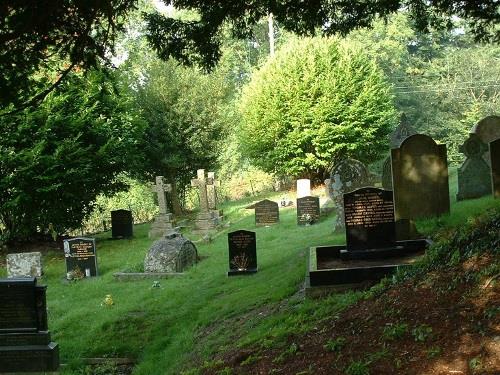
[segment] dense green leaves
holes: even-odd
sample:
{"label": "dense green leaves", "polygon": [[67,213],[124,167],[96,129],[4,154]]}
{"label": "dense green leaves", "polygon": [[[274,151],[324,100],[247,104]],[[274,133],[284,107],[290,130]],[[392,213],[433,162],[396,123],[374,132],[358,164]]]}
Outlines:
{"label": "dense green leaves", "polygon": [[45,102],[35,110],[2,117],[0,124],[2,135],[0,142],[0,224],[3,239],[16,240],[32,238],[35,233],[45,233],[50,227],[58,233],[77,227],[89,212],[96,197],[100,192],[111,193],[123,186],[115,180],[116,175],[133,164],[140,123],[127,109],[127,100],[116,93],[112,76],[96,71],[83,76],[73,74],[57,93],[51,94]]}
{"label": "dense green leaves", "polygon": [[294,41],[282,49],[274,59],[270,59],[253,77],[249,85],[244,89],[241,106],[244,119],[241,135],[244,152],[257,165],[267,171],[295,176],[322,177],[330,164],[342,157],[350,156],[368,162],[376,160],[387,145],[386,136],[394,122],[394,111],[388,86],[385,82],[381,70],[362,53],[359,46],[349,46],[334,39],[313,38]]}

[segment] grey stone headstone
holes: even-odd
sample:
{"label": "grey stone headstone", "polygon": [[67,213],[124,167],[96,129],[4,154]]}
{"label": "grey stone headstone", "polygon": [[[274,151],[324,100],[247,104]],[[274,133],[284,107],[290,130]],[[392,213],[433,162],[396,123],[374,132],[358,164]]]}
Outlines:
{"label": "grey stone headstone", "polygon": [[40,252],[31,252],[29,253],[19,253],[7,254],[6,260],[7,264],[7,274],[8,278],[23,277],[41,277],[43,273],[42,266],[42,258]]}
{"label": "grey stone headstone", "polygon": [[[476,125],[474,125],[470,132],[476,134],[481,140],[484,144],[488,145],[492,141],[500,138],[500,116],[492,115],[493,116],[488,116],[479,121]],[[490,158],[489,153],[487,150],[483,155],[484,161],[490,166]]]}
{"label": "grey stone headstone", "polygon": [[196,246],[188,239],[177,233],[172,233],[154,242],[148,251],[144,261],[144,271],[154,273],[178,273],[182,272],[197,262],[198,256]]}
{"label": "grey stone headstone", "polygon": [[413,220],[418,218],[438,216],[442,214],[449,213],[450,207],[446,145],[439,145],[429,136],[418,134],[410,137],[403,141],[401,147],[391,150],[395,212],[396,220],[404,219]]}
{"label": "grey stone headstone", "polygon": [[148,234],[149,238],[153,238],[164,235],[168,231],[172,229],[174,225],[172,213],[169,213],[166,196],[165,194],[172,191],[172,184],[166,184],[163,176],[156,176],[156,182],[152,189],[153,192],[157,194],[158,203],[159,207],[159,214],[155,216],[154,221]]}
{"label": "grey stone headstone", "polygon": [[500,198],[500,138],[499,138],[489,143],[490,160],[491,170],[492,189],[494,198]]}
{"label": "grey stone headstone", "polygon": [[392,190],[392,175],[391,158],[389,155],[384,161],[382,173],[382,187],[386,190]]}
{"label": "grey stone headstone", "polygon": [[465,154],[466,158],[462,165],[458,169],[457,173],[458,181],[458,191],[456,197],[457,201],[468,199],[477,198],[491,194],[491,177],[489,165],[484,160],[482,156],[488,149],[487,144],[483,143],[477,134],[472,133],[460,148],[460,151]]}

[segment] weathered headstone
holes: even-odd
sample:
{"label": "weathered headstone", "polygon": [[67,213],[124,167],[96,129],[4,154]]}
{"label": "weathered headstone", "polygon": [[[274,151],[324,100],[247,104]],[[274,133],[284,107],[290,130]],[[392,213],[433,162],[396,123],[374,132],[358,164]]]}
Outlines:
{"label": "weathered headstone", "polygon": [[191,179],[191,186],[199,188],[198,189],[200,205],[200,210],[196,217],[195,224],[196,230],[200,232],[206,232],[217,227],[217,219],[209,209],[209,205],[207,189],[207,185],[213,185],[213,179],[205,177],[205,170],[200,168],[197,172],[197,179]]}
{"label": "weathered headstone", "polygon": [[395,204],[395,220],[404,219],[412,220],[418,218],[438,216],[449,212],[450,207],[446,145],[439,145],[429,136],[418,134],[409,137],[397,148],[391,150],[394,200]]}
{"label": "weathered headstone", "polygon": [[382,187],[386,190],[392,190],[392,173],[391,158],[389,155],[384,161],[382,172]]}
{"label": "weathered headstone", "polygon": [[[484,144],[488,145],[492,141],[500,138],[500,116],[492,115],[493,116],[488,116],[479,121],[476,125],[474,125],[470,132],[476,134],[481,140]],[[489,151],[487,151],[482,155],[485,162],[489,165],[490,161]]]}
{"label": "weathered headstone", "polygon": [[150,248],[144,260],[144,272],[163,273],[179,273],[196,263],[198,258],[196,246],[188,239],[187,239],[178,233],[172,233],[154,242]]}
{"label": "weathered headstone", "polygon": [[215,172],[207,172],[207,181],[212,183],[207,184],[207,194],[208,206],[214,220],[218,223],[222,221],[223,217],[222,210],[217,209],[217,205],[219,197],[218,196],[217,190],[220,186],[220,181],[215,178]]}
{"label": "weathered headstone", "polygon": [[358,251],[370,249],[383,248],[394,246],[396,239],[393,198],[393,192],[376,188],[368,187],[359,189],[344,195],[345,218],[346,230],[346,242],[348,251]]}
{"label": "weathered headstone", "polygon": [[492,189],[494,198],[500,198],[500,138],[499,138],[489,143],[490,163],[491,167],[491,171]]}
{"label": "weathered headstone", "polygon": [[0,371],[8,373],[13,372],[46,372],[57,371],[59,367],[59,346],[51,340],[47,324],[46,297],[46,287],[36,285],[36,278],[17,278],[0,280]]}
{"label": "weathered headstone", "polygon": [[467,157],[457,171],[458,183],[458,191],[456,197],[457,201],[468,199],[477,198],[491,194],[491,180],[490,167],[484,160],[482,156],[488,149],[488,145],[482,142],[477,134],[471,133],[469,137],[459,149]]}
{"label": "weathered headstone", "polygon": [[275,224],[279,222],[279,207],[277,203],[267,199],[260,201],[255,204],[255,225],[270,225]]}
{"label": "weathered headstone", "polygon": [[344,219],[343,194],[361,187],[370,185],[370,175],[365,165],[361,162],[354,159],[348,158],[339,163],[332,169],[330,179],[330,195],[335,205],[337,216],[334,226],[334,230],[340,230],[344,228]]}
{"label": "weathered headstone", "polygon": [[41,277],[43,273],[42,268],[42,258],[40,252],[30,252],[28,253],[17,253],[7,254],[6,258],[7,268],[7,274],[8,278],[21,277]]}
{"label": "weathered headstone", "polygon": [[133,220],[132,211],[123,209],[111,211],[111,215],[112,235],[113,238],[128,238],[133,237]]}
{"label": "weathered headstone", "polygon": [[305,196],[297,199],[297,221],[298,225],[307,225],[312,224],[318,221],[320,217],[320,211],[319,198],[311,196]]}
{"label": "weathered headstone", "polygon": [[311,194],[310,180],[308,179],[298,179],[297,182],[297,195],[296,193],[297,198],[301,198],[306,196],[310,196]]}
{"label": "weathered headstone", "polygon": [[64,250],[66,262],[67,274],[67,278],[69,279],[98,276],[96,250],[94,238],[74,238],[70,239],[64,240]]}
{"label": "weathered headstone", "polygon": [[173,228],[173,215],[169,212],[165,193],[172,191],[172,186],[164,182],[163,176],[156,176],[155,184],[151,190],[157,194],[158,205],[159,207],[159,214],[156,216],[149,232],[149,238],[152,238],[164,235],[166,233]]}
{"label": "weathered headstone", "polygon": [[243,230],[238,230],[228,234],[229,260],[229,269],[228,276],[253,273],[257,272],[256,236],[255,232]]}

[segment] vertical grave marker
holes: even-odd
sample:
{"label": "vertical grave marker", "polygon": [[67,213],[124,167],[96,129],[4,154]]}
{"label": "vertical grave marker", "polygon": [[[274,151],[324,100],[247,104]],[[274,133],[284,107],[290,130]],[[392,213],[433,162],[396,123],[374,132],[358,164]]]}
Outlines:
{"label": "vertical grave marker", "polygon": [[494,198],[500,198],[500,138],[499,138],[489,143],[490,160],[491,170],[492,189]]}
{"label": "vertical grave marker", "polygon": [[255,203],[255,225],[270,225],[275,224],[279,222],[279,208],[278,203],[272,201],[267,199]]}
{"label": "vertical grave marker", "polygon": [[297,225],[306,225],[314,223],[318,221],[320,217],[320,211],[319,198],[311,196],[305,196],[297,199]]}
{"label": "vertical grave marker", "polygon": [[95,239],[91,238],[76,238],[72,239],[64,240],[64,248],[67,271],[67,276],[72,275],[78,277],[92,277],[98,275],[96,254]]}
{"label": "vertical grave marker", "polygon": [[232,276],[242,274],[248,274],[257,272],[256,238],[255,232],[243,230],[235,231],[228,234],[229,260],[229,269],[228,276]]}
{"label": "vertical grave marker", "polygon": [[133,237],[133,222],[132,211],[128,210],[121,209],[119,210],[111,211],[112,234],[112,238],[128,238]]}

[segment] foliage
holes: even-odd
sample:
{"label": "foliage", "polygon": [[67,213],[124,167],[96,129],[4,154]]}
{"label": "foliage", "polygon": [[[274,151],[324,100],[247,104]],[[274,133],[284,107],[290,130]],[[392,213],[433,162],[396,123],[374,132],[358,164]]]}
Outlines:
{"label": "foliage", "polygon": [[239,132],[244,152],[256,165],[266,171],[284,175],[289,174],[296,177],[322,178],[325,172],[332,162],[350,156],[366,162],[376,159],[387,146],[386,136],[394,120],[394,113],[388,86],[383,79],[382,72],[363,54],[359,45],[348,45],[335,39],[313,38],[293,41],[283,48],[258,71],[254,74],[250,83],[243,90],[241,107],[244,124]]}
{"label": "foliage", "polygon": [[427,325],[423,324],[416,327],[412,330],[412,337],[413,335],[415,341],[423,342],[427,341],[431,336],[432,338],[432,328]]}
{"label": "foliage", "polygon": [[361,361],[354,361],[347,367],[345,371],[346,375],[368,375],[370,374],[369,367],[368,363]]}
{"label": "foliage", "polygon": [[477,39],[500,41],[500,31],[498,25],[500,20],[499,3],[494,0],[472,1],[446,0],[434,2],[424,2],[418,0],[365,2],[361,1],[348,2],[339,0],[329,1],[304,1],[300,0],[260,2],[253,1],[209,2],[201,2],[193,0],[174,0],[170,2],[176,9],[186,9],[197,12],[199,16],[195,18],[184,20],[164,16],[158,13],[147,14],[149,41],[163,60],[173,57],[186,63],[197,62],[208,68],[212,68],[220,56],[220,50],[222,29],[228,25],[236,37],[247,37],[251,32],[251,27],[271,13],[282,28],[303,35],[312,35],[319,30],[326,35],[337,33],[345,35],[352,30],[370,25],[377,16],[384,18],[391,14],[405,10],[414,21],[416,27],[422,31],[428,31],[430,26],[450,29],[454,27],[453,15],[465,20]]}
{"label": "foliage", "polygon": [[323,346],[325,350],[327,350],[333,352],[340,352],[343,347],[344,347],[346,343],[346,339],[343,337],[336,337],[336,338],[328,340],[328,342]]}
{"label": "foliage", "polygon": [[91,210],[95,199],[100,193],[114,193],[125,186],[115,178],[122,171],[133,167],[137,134],[140,130],[140,121],[128,111],[129,100],[117,93],[112,74],[94,70],[86,75],[72,75],[60,88],[59,92],[53,92],[43,104],[35,109],[0,118],[0,125],[3,135],[0,141],[0,218],[3,239],[20,240],[31,238],[37,232],[43,233],[50,229],[60,233],[78,227]]}
{"label": "foliage", "polygon": [[384,327],[383,331],[382,336],[384,340],[394,340],[402,337],[408,330],[408,325],[405,323],[399,323],[397,324],[391,325]]}
{"label": "foliage", "polygon": [[3,47],[0,51],[0,107],[6,107],[11,103],[16,105],[35,104],[42,99],[72,71],[76,68],[97,68],[100,59],[106,59],[113,48],[116,36],[122,28],[124,19],[134,8],[137,0],[107,0],[103,1],[73,0],[44,1],[30,0],[3,0],[0,9],[0,43]]}

